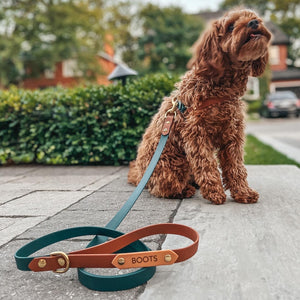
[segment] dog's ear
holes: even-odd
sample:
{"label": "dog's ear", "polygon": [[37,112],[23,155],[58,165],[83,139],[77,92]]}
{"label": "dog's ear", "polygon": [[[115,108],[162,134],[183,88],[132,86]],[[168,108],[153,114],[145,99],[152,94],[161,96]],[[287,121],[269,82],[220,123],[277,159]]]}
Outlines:
{"label": "dog's ear", "polygon": [[266,66],[268,62],[269,57],[268,50],[265,55],[264,55],[258,59],[252,62],[252,67],[250,76],[257,77],[263,74],[265,70]]}
{"label": "dog's ear", "polygon": [[195,68],[197,74],[207,77],[209,77],[214,80],[215,80],[223,76],[224,71],[222,50],[221,49],[218,42],[219,28],[220,26],[216,20],[211,25],[199,38],[196,42],[192,47],[193,56],[189,61],[187,65],[188,68]]}

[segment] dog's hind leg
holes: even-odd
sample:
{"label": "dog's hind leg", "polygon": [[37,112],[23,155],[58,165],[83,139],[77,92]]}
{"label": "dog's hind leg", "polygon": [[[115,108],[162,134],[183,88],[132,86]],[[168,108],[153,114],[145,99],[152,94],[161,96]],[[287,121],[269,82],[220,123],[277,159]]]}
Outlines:
{"label": "dog's hind leg", "polygon": [[147,187],[150,193],[157,197],[170,198],[178,199],[189,198],[195,194],[196,190],[190,183],[190,178],[189,167],[187,162],[184,158],[180,158],[174,154],[163,155],[147,185]]}
{"label": "dog's hind leg", "polygon": [[130,183],[136,186],[137,186],[141,178],[140,173],[139,175],[139,170],[138,170],[136,165],[136,161],[131,161],[129,166],[128,179],[128,183]]}

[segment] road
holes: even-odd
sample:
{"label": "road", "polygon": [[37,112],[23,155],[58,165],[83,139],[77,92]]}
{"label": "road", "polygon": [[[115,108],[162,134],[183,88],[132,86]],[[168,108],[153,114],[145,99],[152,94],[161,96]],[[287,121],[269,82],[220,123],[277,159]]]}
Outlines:
{"label": "road", "polygon": [[293,118],[293,119],[288,118],[286,119],[279,118],[275,119],[261,119],[257,121],[248,121],[246,128],[246,134],[252,134],[258,138],[263,142],[270,145],[277,150],[283,153],[289,157],[300,163],[300,119]]}

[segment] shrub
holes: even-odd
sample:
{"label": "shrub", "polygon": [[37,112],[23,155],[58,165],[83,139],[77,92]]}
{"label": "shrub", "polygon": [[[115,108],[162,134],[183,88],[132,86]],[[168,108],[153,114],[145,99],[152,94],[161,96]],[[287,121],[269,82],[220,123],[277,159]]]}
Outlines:
{"label": "shrub", "polygon": [[262,102],[259,100],[255,101],[251,101],[247,102],[247,112],[248,114],[255,113],[259,113],[260,107],[261,109]]}
{"label": "shrub", "polygon": [[1,164],[12,163],[74,164],[126,164],[135,157],[137,145],[152,116],[158,109],[164,96],[169,94],[173,89],[178,77],[164,74],[156,74],[129,81],[126,85],[93,86],[84,88],[66,89],[61,88],[38,91],[30,91],[13,88],[7,91],[0,91],[0,160]]}

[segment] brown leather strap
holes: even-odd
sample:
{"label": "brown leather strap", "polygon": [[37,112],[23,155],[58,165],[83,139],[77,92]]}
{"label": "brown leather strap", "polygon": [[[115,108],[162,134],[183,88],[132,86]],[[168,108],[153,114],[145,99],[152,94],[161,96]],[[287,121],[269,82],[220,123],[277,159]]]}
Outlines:
{"label": "brown leather strap", "polygon": [[164,122],[161,135],[165,136],[169,134],[173,123],[174,117],[174,115],[167,115]]}
{"label": "brown leather strap", "polygon": [[[34,272],[44,271],[55,271],[64,268],[63,272],[70,268],[131,268],[137,268],[171,264],[187,260],[195,254],[198,248],[199,238],[199,234],[193,229],[184,225],[168,223],[157,224],[138,229],[107,242],[88,248],[66,254],[63,252],[55,252],[52,256],[36,257],[30,262],[29,267]],[[139,239],[156,234],[171,234],[180,235],[192,240],[194,242],[187,247],[173,250],[164,250],[116,254],[114,253]]]}
{"label": "brown leather strap", "polygon": [[184,114],[185,111],[190,112],[191,110],[195,110],[197,109],[201,110],[206,108],[212,105],[220,104],[230,99],[224,98],[210,98],[201,101],[199,106],[197,107],[185,107],[183,103],[181,102],[180,102],[182,106],[186,109],[182,110],[183,109],[179,110]]}
{"label": "brown leather strap", "polygon": [[209,106],[222,103],[226,100],[228,99],[222,98],[210,98],[208,99],[207,99],[202,102],[201,103],[199,108],[202,109],[203,109]]}

